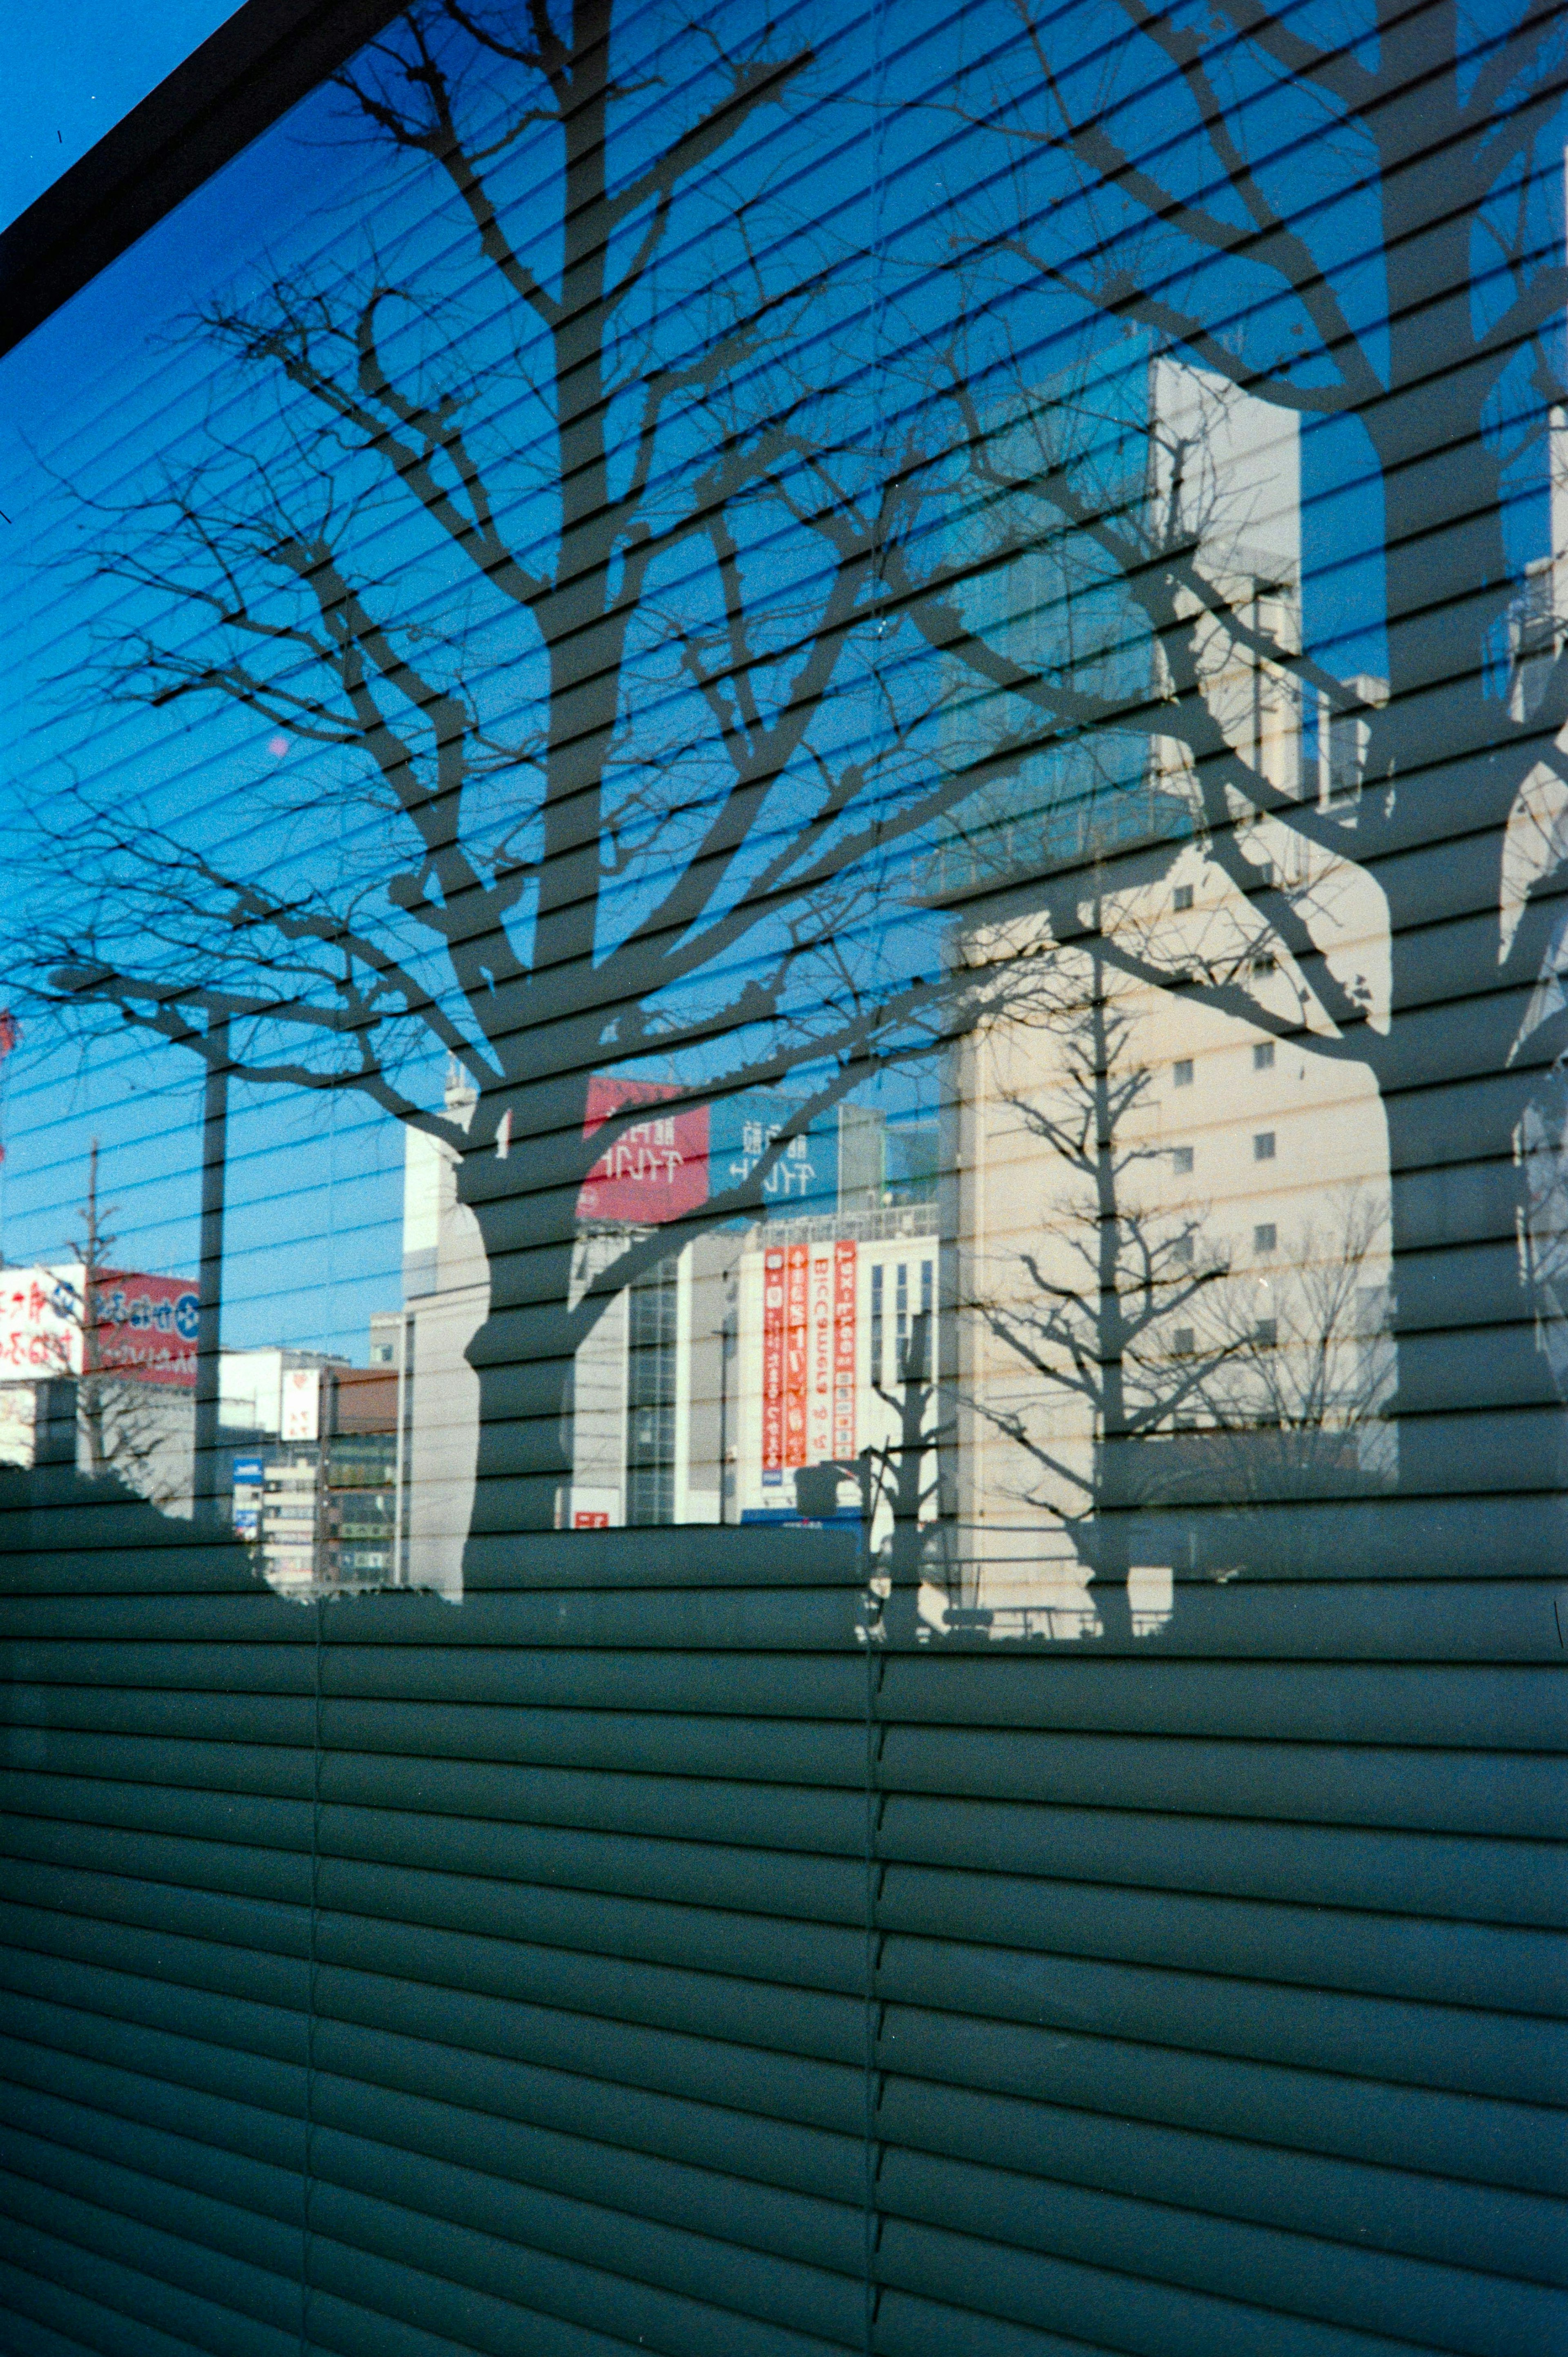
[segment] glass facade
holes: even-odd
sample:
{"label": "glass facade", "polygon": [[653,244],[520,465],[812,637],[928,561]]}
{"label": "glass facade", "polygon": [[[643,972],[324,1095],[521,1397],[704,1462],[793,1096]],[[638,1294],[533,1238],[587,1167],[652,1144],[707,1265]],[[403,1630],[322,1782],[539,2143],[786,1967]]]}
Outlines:
{"label": "glass facade", "polygon": [[942,0],[851,11],[634,0],[417,0],[5,356],[6,962],[0,1046],[0,1517],[10,1643],[6,1980],[16,2007],[1,2305],[19,2350],[796,2352],[1530,2357],[1568,2342],[1552,2054],[1562,1995],[1559,1741],[1568,1526],[1568,711],[1564,20],[1538,9]]}

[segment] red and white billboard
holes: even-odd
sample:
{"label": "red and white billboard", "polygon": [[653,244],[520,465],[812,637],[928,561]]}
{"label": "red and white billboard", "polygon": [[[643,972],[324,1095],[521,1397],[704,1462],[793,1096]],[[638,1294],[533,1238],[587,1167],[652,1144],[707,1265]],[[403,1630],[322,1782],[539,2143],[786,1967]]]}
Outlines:
{"label": "red and white billboard", "polygon": [[0,1271],[0,1378],[17,1379],[78,1373],[81,1364],[81,1293],[70,1282],[72,1271],[38,1268],[9,1268]]}
{"label": "red and white billboard", "polygon": [[584,1134],[589,1137],[629,1106],[650,1108],[646,1118],[621,1127],[591,1169],[579,1193],[578,1215],[581,1219],[632,1226],[657,1225],[687,1216],[701,1208],[708,1196],[709,1108],[689,1106],[678,1113],[660,1113],[653,1109],[685,1092],[674,1085],[595,1074],[589,1080]]}
{"label": "red and white billboard", "polygon": [[[742,1254],[738,1268],[736,1336],[739,1381],[736,1485],[742,1518],[789,1519],[795,1511],[797,1474],[812,1468],[851,1468],[865,1450],[897,1449],[901,1444],[902,1382],[899,1371],[911,1318],[935,1300],[940,1242],[929,1232],[863,1239],[831,1234],[812,1239],[803,1222],[774,1242],[763,1228],[757,1247]],[[853,1491],[847,1472],[839,1491],[841,1512],[848,1510]]]}
{"label": "red and white billboard", "polygon": [[58,1267],[0,1269],[0,1381],[81,1375],[92,1370],[126,1374],[155,1384],[195,1387],[199,1297],[189,1280],[100,1269],[94,1274],[90,1308],[86,1271],[81,1263]]}
{"label": "red and white billboard", "polygon": [[133,1372],[145,1381],[191,1387],[195,1385],[199,1304],[197,1290],[188,1279],[100,1270],[94,1286],[98,1317],[99,1363],[104,1368]]}
{"label": "red and white billboard", "polygon": [[853,1460],[856,1448],[858,1246],[851,1240],[768,1247],[762,1255],[761,1339],[761,1478],[765,1490],[783,1488],[786,1473],[810,1465]]}

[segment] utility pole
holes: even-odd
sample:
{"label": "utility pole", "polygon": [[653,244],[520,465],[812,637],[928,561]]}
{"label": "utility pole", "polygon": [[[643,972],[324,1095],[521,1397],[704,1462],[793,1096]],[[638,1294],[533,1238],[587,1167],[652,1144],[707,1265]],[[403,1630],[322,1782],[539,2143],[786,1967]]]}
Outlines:
{"label": "utility pole", "polygon": [[98,1172],[100,1142],[96,1135],[91,1140],[85,1214],[84,1263],[81,1309],[81,1331],[82,1422],[86,1439],[89,1477],[98,1479],[106,1469],[100,1323],[99,1282],[102,1251],[98,1205]]}
{"label": "utility pole", "polygon": [[229,1017],[214,1015],[209,1017],[203,1103],[202,1156],[193,1483],[193,1511],[198,1521],[216,1517],[219,1501],[220,1360],[229,1081]]}

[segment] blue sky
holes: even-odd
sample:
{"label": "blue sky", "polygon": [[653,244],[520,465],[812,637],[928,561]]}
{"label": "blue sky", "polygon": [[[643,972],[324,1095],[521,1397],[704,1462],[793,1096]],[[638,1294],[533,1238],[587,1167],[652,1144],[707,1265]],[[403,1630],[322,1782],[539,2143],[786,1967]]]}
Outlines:
{"label": "blue sky", "polygon": [[[403,1141],[397,1127],[360,1110],[295,1094],[286,1103],[238,1091],[231,1114],[227,1340],[331,1347],[363,1360],[369,1314],[399,1301]],[[0,1067],[0,1252],[20,1263],[56,1257],[77,1229],[90,1143],[101,1139],[102,1199],[126,1265],[179,1273],[194,1267],[199,1186],[200,1076],[189,1059],[130,1040],[51,1041],[44,1025],[24,1018],[21,1048]],[[277,219],[282,179],[299,185],[301,156],[285,131],[257,142],[7,357],[0,411],[0,474],[19,514],[38,488],[31,459],[51,448],[72,468],[93,446],[108,479],[150,429],[138,394],[148,370],[148,322],[163,329],[212,284],[215,256],[247,256]],[[134,11],[91,0],[73,21],[72,57],[45,57],[38,8],[27,6],[21,84],[36,120],[45,120],[46,91],[75,91],[82,126],[72,149],[69,124],[55,164],[39,146],[30,183],[10,152],[0,162],[7,214],[19,210],[233,11],[220,0],[152,0],[156,26],[125,27]],[[50,573],[38,567],[38,539],[26,535],[31,564],[13,576],[22,608],[42,622],[41,654],[58,643],[45,617],[53,602]],[[316,153],[307,167],[320,192],[335,185],[336,159]],[[20,0],[0,0],[0,28],[10,34],[24,19]],[[88,70],[113,47],[121,52],[114,78]]]}
{"label": "blue sky", "polygon": [[36,0],[0,0],[0,53],[5,57],[8,128],[0,148],[0,222],[9,223],[235,11],[233,0],[73,0],[69,8],[48,8]]}

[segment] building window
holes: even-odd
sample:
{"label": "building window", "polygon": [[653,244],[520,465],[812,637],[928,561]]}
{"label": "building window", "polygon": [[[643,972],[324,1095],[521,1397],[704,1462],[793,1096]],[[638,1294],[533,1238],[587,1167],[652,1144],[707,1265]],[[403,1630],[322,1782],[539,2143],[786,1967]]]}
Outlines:
{"label": "building window", "polygon": [[1265,889],[1272,888],[1275,880],[1274,864],[1271,859],[1257,863],[1256,871],[1260,888]]}
{"label": "building window", "polygon": [[1272,1254],[1277,1247],[1277,1232],[1275,1222],[1265,1222],[1255,1225],[1253,1234],[1254,1251],[1259,1254]]}
{"label": "building window", "polygon": [[677,1319],[677,1263],[672,1254],[636,1279],[628,1289],[627,1479],[627,1522],[637,1526],[665,1526],[674,1522],[675,1417]]}
{"label": "building window", "polygon": [[1172,1329],[1171,1353],[1174,1358],[1191,1358],[1195,1351],[1195,1329],[1184,1326]]}
{"label": "building window", "polygon": [[919,1383],[929,1381],[932,1372],[932,1334],[934,1295],[934,1262],[926,1259],[920,1263],[919,1312],[918,1320],[912,1320],[908,1336],[900,1343],[900,1380]]}
{"label": "building window", "polygon": [[1176,1060],[1173,1065],[1173,1085],[1178,1088],[1191,1086],[1194,1076],[1194,1060],[1189,1058]]}
{"label": "building window", "polygon": [[1252,1141],[1253,1159],[1259,1163],[1274,1160],[1276,1148],[1275,1133],[1266,1132],[1254,1135]]}
{"label": "building window", "polygon": [[1178,913],[1191,910],[1194,904],[1194,888],[1190,885],[1179,885],[1175,888],[1173,895],[1173,908]]}
{"label": "building window", "polygon": [[1263,954],[1254,958],[1251,962],[1251,972],[1255,977],[1265,977],[1273,974],[1276,970],[1276,960],[1272,954]]}
{"label": "building window", "polygon": [[1253,1068],[1260,1071],[1273,1069],[1275,1062],[1275,1046],[1272,1041],[1254,1043],[1252,1050]]}
{"label": "building window", "polygon": [[1390,1290],[1386,1286],[1357,1287],[1356,1332],[1364,1339],[1387,1331],[1391,1307]]}
{"label": "building window", "polygon": [[1188,1233],[1174,1238],[1171,1248],[1171,1256],[1176,1263],[1189,1266],[1194,1263],[1195,1248],[1193,1236]]}
{"label": "building window", "polygon": [[1173,1172],[1178,1175],[1191,1174],[1194,1168],[1194,1148],[1189,1146],[1178,1146],[1170,1148]]}
{"label": "building window", "polygon": [[1254,1328],[1254,1340],[1261,1349],[1271,1349],[1276,1346],[1278,1339],[1277,1319],[1271,1318],[1257,1319]]}

